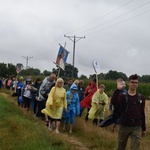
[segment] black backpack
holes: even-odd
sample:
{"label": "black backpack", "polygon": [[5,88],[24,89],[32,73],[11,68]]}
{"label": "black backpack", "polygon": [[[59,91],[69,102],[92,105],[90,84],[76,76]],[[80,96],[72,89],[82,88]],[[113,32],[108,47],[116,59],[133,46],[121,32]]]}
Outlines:
{"label": "black backpack", "polygon": [[[114,109],[113,114],[112,114],[114,119],[119,119],[121,115],[121,107],[116,107],[118,108]],[[128,108],[128,99],[127,92],[122,94],[124,94],[124,96],[126,108],[124,112],[127,112]],[[142,99],[141,100],[141,95],[142,94],[138,93],[138,99],[139,109],[141,109]]]}
{"label": "black backpack", "polygon": [[[128,98],[127,93],[124,93],[125,97],[125,101],[126,107],[125,112],[127,112],[128,108]],[[138,104],[140,109],[141,109],[142,99],[141,100],[141,95],[142,94],[138,93]]]}

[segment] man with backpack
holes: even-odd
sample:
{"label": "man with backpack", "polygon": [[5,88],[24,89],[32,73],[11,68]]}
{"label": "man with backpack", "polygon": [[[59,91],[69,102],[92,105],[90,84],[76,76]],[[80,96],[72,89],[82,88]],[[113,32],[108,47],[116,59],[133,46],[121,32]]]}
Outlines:
{"label": "man with backpack", "polygon": [[[126,86],[125,81],[122,80],[124,79],[119,78],[116,80],[117,84],[117,88],[114,90],[112,95],[110,101],[109,109],[112,114],[115,113],[112,111],[115,111],[118,106],[118,98],[120,94],[125,93],[127,92],[125,88]],[[116,127],[119,123],[119,117],[114,123],[112,126],[112,132],[114,132]]]}
{"label": "man with backpack", "polygon": [[45,118],[45,116],[42,112],[41,114],[41,110],[45,108],[46,100],[47,102],[48,95],[52,87],[55,86],[55,82],[56,76],[53,72],[52,74],[44,79],[39,89],[39,93],[38,104],[38,111],[36,115],[36,116],[41,118],[43,121]]}
{"label": "man with backpack", "polygon": [[127,142],[129,137],[131,137],[130,149],[133,150],[138,150],[140,145],[141,137],[142,135],[143,137],[146,133],[145,114],[145,100],[144,96],[138,93],[137,92],[138,82],[138,78],[137,74],[133,74],[135,75],[131,75],[129,78],[128,84],[129,88],[127,92],[127,93],[119,95],[119,96],[118,100],[121,114],[120,117],[120,122],[118,134],[118,143],[117,150],[125,150],[126,148]]}

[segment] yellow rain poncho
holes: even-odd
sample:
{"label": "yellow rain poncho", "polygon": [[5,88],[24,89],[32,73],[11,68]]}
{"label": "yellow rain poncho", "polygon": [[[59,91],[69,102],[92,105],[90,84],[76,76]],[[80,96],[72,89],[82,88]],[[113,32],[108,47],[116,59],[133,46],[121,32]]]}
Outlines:
{"label": "yellow rain poncho", "polygon": [[[98,88],[97,92],[95,92],[92,98],[92,102],[91,104],[92,106],[89,112],[88,118],[93,120],[94,119],[102,119],[103,121],[104,117],[105,107],[108,102],[108,97],[104,91],[102,94],[98,91],[100,90]],[[98,110],[98,102],[100,106]]]}
{"label": "yellow rain poncho", "polygon": [[[46,108],[41,111],[43,113],[54,119],[61,119],[62,117],[63,108],[67,108],[66,94],[66,90],[62,87],[56,87],[56,86],[52,88],[49,94],[46,104]],[[49,107],[52,106],[51,108]]]}

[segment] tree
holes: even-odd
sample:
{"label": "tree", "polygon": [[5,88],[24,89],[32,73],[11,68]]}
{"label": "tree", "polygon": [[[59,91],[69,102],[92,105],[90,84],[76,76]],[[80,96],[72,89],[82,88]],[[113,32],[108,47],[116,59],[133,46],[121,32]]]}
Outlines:
{"label": "tree", "polygon": [[40,71],[39,69],[35,68],[36,69],[30,68],[29,69],[25,69],[20,72],[19,75],[26,76],[31,76],[29,75],[34,76],[39,76],[41,72]]}
{"label": "tree", "polygon": [[100,80],[104,80],[106,75],[106,74],[101,73],[99,74],[98,75],[98,79]]}
{"label": "tree", "polygon": [[6,76],[7,75],[8,75],[7,65],[3,63],[0,63],[0,76],[5,78]]}
{"label": "tree", "polygon": [[110,70],[106,75],[105,78],[105,80],[115,80],[119,78],[121,78],[126,81],[127,79],[127,77],[124,73]]}
{"label": "tree", "polygon": [[86,76],[82,74],[82,75],[78,78],[83,80],[88,79],[87,76]]}
{"label": "tree", "polygon": [[44,76],[48,76],[52,73],[50,71],[44,70],[43,73]]}
{"label": "tree", "polygon": [[[60,73],[59,70],[59,67],[56,68],[58,69],[53,68],[52,71],[53,69],[53,74],[54,72],[57,76],[58,73],[59,72],[59,76],[59,77],[66,78],[78,78],[78,69],[77,68],[72,66],[71,64],[67,64],[65,67],[65,70],[62,70],[60,67]],[[74,73],[72,76],[72,71],[74,68]]]}
{"label": "tree", "polygon": [[8,73],[9,76],[13,76],[12,75],[16,76],[17,74],[16,70],[16,66],[12,64],[8,63],[7,67]]}
{"label": "tree", "polygon": [[150,83],[150,75],[143,75],[142,77],[138,77],[141,79],[138,81],[146,83]]}

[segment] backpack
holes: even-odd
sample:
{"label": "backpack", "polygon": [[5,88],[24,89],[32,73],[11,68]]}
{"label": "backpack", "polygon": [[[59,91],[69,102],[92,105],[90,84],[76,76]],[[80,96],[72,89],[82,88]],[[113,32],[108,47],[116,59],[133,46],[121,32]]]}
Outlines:
{"label": "backpack", "polygon": [[55,81],[54,83],[50,84],[52,83],[46,83],[45,86],[44,85],[40,91],[40,93],[46,100],[48,98],[48,94],[52,88],[54,85],[55,87]]}
{"label": "backpack", "polygon": [[[128,98],[127,93],[124,93],[125,97],[126,108],[125,111],[126,113],[128,109]],[[142,99],[141,100],[141,95],[142,94],[138,93],[138,104],[140,109],[141,109]]]}
{"label": "backpack", "polygon": [[[121,113],[121,108],[120,107],[116,107],[113,112],[113,114],[112,114],[107,117],[101,122],[99,126],[102,127],[106,127],[113,124],[114,123],[119,120],[120,123],[120,119],[119,118],[121,117],[122,111]],[[124,102],[126,105],[125,111],[123,113],[127,112],[129,104],[128,102],[128,98],[127,93],[124,93]],[[141,110],[142,101],[141,96],[142,95],[138,93],[138,101],[139,109]],[[128,120],[127,122],[124,123],[127,124],[128,124]],[[125,122],[127,120],[125,119],[124,119]],[[123,118],[121,119],[123,120]]]}
{"label": "backpack", "polygon": [[[119,119],[121,116],[121,109],[122,108],[118,107],[113,111],[112,117],[113,116],[114,119]],[[124,112],[122,113],[127,112],[128,108],[129,104],[128,106],[129,102],[128,104],[128,99],[127,92],[123,93],[125,101],[125,103],[126,107]],[[141,109],[142,102],[141,95],[142,94],[138,93],[138,101],[139,109]]]}
{"label": "backpack", "polygon": [[[138,124],[142,124],[141,118],[142,102],[143,102],[141,98],[141,94],[138,93],[138,100],[135,102],[133,102],[129,103],[128,101],[128,97],[126,93],[124,94],[125,98],[125,102],[124,102],[126,106],[125,107],[123,106],[124,108],[122,112],[120,112],[120,124],[127,126],[132,126],[136,124],[136,123]],[[129,113],[128,109],[130,104],[132,107],[133,105],[133,112],[136,108],[137,109],[136,112],[135,111],[132,115],[130,112],[131,112],[131,109]]]}

